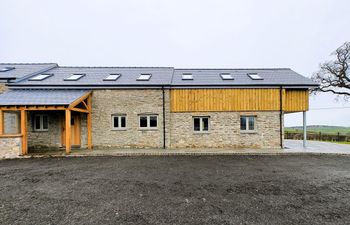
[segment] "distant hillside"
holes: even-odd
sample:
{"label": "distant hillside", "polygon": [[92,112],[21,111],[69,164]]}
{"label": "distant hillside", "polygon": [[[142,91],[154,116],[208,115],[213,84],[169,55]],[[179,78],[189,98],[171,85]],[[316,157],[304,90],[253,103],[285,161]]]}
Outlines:
{"label": "distant hillside", "polygon": [[[337,134],[338,132],[341,134],[343,134],[350,135],[350,127],[336,126],[317,125],[309,125],[311,126],[307,126],[307,130],[313,132],[318,132],[330,134]],[[298,132],[302,131],[303,127],[301,126],[294,126],[292,127],[287,127],[286,126],[285,131],[293,132],[291,131]]]}

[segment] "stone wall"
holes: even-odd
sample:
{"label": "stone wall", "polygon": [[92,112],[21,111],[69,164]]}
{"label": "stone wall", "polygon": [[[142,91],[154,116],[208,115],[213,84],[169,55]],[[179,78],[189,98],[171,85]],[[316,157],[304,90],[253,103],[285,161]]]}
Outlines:
{"label": "stone wall", "polygon": [[[57,148],[61,147],[61,119],[64,118],[64,112],[56,111],[48,112],[42,111],[44,112],[37,111],[39,112],[29,112],[28,115],[28,124],[27,122],[28,128],[27,127],[28,133],[28,148],[31,149],[36,149],[49,148],[47,147],[53,148]],[[34,128],[34,115],[37,114],[47,114],[48,116],[48,123],[49,121],[48,131],[35,131]]]}
{"label": "stone wall", "polygon": [[[29,112],[28,117],[28,149],[44,149],[46,148],[55,149],[62,147],[61,136],[62,138],[62,122],[65,118],[65,114],[64,111],[44,111],[42,112]],[[44,114],[48,115],[49,124],[48,131],[34,131],[34,114]],[[86,114],[82,113],[81,116],[81,148],[87,148],[87,133],[86,118]]]}
{"label": "stone wall", "polygon": [[21,153],[21,137],[0,137],[0,158],[13,158],[19,156]]}
{"label": "stone wall", "polygon": [[[219,148],[226,148],[230,147],[239,148],[280,148],[280,112],[209,112],[207,113],[171,113],[171,147],[174,148],[200,147]],[[256,115],[256,133],[245,133],[240,131],[240,115]],[[193,133],[193,116],[210,116],[209,131],[208,133]]]}
{"label": "stone wall", "polygon": [[[111,147],[118,148],[163,148],[163,112],[162,89],[144,89],[142,90],[96,90],[93,92],[92,103],[92,132],[93,146],[99,148]],[[154,130],[139,130],[139,121],[138,114],[149,113],[158,114],[158,128]],[[111,115],[116,113],[126,114],[127,116],[126,120],[127,122],[125,130],[112,130]],[[169,124],[169,94],[168,90],[165,90],[166,114],[166,123]],[[169,145],[169,130],[166,126],[166,141]]]}
{"label": "stone wall", "polygon": [[6,85],[4,84],[6,83],[0,83],[0,94],[4,92],[8,89]]}

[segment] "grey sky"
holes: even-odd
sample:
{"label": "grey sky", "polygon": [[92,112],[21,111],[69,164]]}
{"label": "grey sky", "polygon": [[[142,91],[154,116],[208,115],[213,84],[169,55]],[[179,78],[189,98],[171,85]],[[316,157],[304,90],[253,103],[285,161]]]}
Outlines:
{"label": "grey sky", "polygon": [[[0,15],[0,29],[1,33],[0,50],[0,62],[56,62],[63,65],[98,66],[150,66],[203,67],[207,68],[218,67],[237,68],[264,67],[289,67],[306,76],[310,76],[318,68],[318,64],[330,58],[329,54],[346,41],[350,41],[349,19],[350,9],[350,0],[321,0],[263,1],[259,0],[243,1],[203,1],[157,0],[149,1],[126,1],[98,0],[92,1],[62,0],[58,1],[38,0],[2,0],[0,4],[2,11]],[[350,125],[350,108],[338,110],[311,110],[308,115],[308,124],[321,124]],[[335,103],[332,96],[322,95],[310,98],[310,108],[339,107],[350,107],[350,103]],[[301,116],[297,115],[286,115],[286,125],[301,125]]]}

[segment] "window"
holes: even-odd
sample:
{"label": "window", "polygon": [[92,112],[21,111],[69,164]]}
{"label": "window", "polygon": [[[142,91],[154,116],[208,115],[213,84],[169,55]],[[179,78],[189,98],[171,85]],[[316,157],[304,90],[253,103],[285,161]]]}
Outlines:
{"label": "window", "polygon": [[48,115],[42,114],[38,114],[34,116],[34,131],[48,131]]}
{"label": "window", "polygon": [[104,77],[104,81],[115,81],[122,75],[120,74],[109,74],[105,79]]}
{"label": "window", "polygon": [[71,76],[64,79],[66,81],[76,81],[80,79],[86,75],[87,74],[75,74],[71,75]]}
{"label": "window", "polygon": [[208,132],[209,130],[209,117],[193,117],[193,128],[194,132]]}
{"label": "window", "polygon": [[192,73],[183,73],[182,76],[182,80],[193,80],[193,76]]}
{"label": "window", "polygon": [[240,130],[243,131],[255,131],[255,116],[241,116],[240,119]]}
{"label": "window", "polygon": [[0,72],[5,72],[15,69],[15,67],[2,67],[4,68],[0,68]]}
{"label": "window", "polygon": [[150,80],[150,79],[152,75],[150,74],[141,74],[137,79],[137,81],[146,81]]}
{"label": "window", "polygon": [[157,129],[158,123],[158,116],[156,115],[140,115],[139,118],[139,127],[142,129]]}
{"label": "window", "polygon": [[51,76],[53,76],[53,74],[42,74],[35,76],[29,79],[31,81],[41,81]]}
{"label": "window", "polygon": [[233,76],[229,73],[221,73],[220,75],[223,80],[234,80]]}
{"label": "window", "polygon": [[263,78],[261,76],[256,73],[248,73],[248,76],[253,80],[263,80]]}
{"label": "window", "polygon": [[122,130],[126,129],[126,115],[112,115],[112,129],[115,130]]}

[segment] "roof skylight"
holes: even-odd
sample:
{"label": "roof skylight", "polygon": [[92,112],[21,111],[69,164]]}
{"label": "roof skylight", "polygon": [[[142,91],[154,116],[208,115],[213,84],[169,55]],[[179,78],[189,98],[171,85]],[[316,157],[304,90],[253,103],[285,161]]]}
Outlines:
{"label": "roof skylight", "polygon": [[256,73],[248,73],[247,75],[253,80],[263,80],[263,78],[259,75]]}
{"label": "roof skylight", "polygon": [[224,80],[234,80],[233,76],[229,73],[220,73],[221,78]]}
{"label": "roof skylight", "polygon": [[75,74],[71,75],[71,76],[64,79],[66,81],[76,81],[80,79],[87,74]]}
{"label": "roof skylight", "polygon": [[53,74],[39,74],[41,75],[37,75],[29,79],[31,81],[41,81],[51,76],[53,76]]}
{"label": "roof skylight", "polygon": [[182,76],[182,80],[193,80],[193,74],[191,73],[183,73]]}
{"label": "roof skylight", "polygon": [[106,81],[115,81],[122,75],[120,74],[110,74],[102,80]]}
{"label": "roof skylight", "polygon": [[150,80],[150,79],[152,75],[153,74],[141,74],[137,79],[137,81],[146,81]]}
{"label": "roof skylight", "polygon": [[15,67],[2,67],[1,69],[0,67],[0,72],[5,72],[15,69]]}

